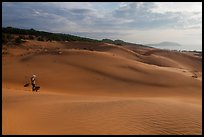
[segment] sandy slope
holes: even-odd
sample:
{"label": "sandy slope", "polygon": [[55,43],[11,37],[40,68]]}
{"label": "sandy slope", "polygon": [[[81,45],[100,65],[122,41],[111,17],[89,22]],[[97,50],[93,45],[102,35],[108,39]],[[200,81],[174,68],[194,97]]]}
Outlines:
{"label": "sandy slope", "polygon": [[[8,54],[2,56],[2,73],[3,107],[2,126],[3,134],[201,134],[202,118],[202,92],[202,69],[202,58],[180,53],[154,49],[128,46],[120,47],[108,44],[98,44],[78,42],[70,42],[66,43],[30,41],[17,48],[7,48]],[[38,77],[37,82],[41,87],[40,92],[36,93],[31,92],[31,87],[25,88],[23,86],[29,76],[35,73]]]}

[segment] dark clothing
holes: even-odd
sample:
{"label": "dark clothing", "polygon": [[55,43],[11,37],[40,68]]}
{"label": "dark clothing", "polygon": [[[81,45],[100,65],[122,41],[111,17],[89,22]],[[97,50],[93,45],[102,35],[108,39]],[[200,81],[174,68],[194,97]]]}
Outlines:
{"label": "dark clothing", "polygon": [[32,91],[36,91],[35,90],[36,85],[32,83]]}
{"label": "dark clothing", "polygon": [[32,90],[33,91],[35,91],[36,83],[35,85],[36,81],[35,83],[35,78],[33,77],[31,77]]}

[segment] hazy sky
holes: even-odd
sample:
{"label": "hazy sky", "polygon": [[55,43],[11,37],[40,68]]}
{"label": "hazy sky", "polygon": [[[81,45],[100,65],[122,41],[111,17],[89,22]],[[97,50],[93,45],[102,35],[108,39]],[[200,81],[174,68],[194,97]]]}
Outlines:
{"label": "hazy sky", "polygon": [[144,44],[157,43],[164,41],[168,41],[177,42],[191,49],[202,49],[202,2],[156,2],[132,2],[134,3],[126,2],[87,2],[83,3],[75,2],[38,2],[34,3],[28,2],[19,2],[15,3],[11,2],[2,2],[2,26],[5,27],[10,26],[29,29],[32,28],[52,32],[57,32],[75,34],[82,36],[99,39],[108,38],[115,40],[116,39],[121,39],[125,41]]}

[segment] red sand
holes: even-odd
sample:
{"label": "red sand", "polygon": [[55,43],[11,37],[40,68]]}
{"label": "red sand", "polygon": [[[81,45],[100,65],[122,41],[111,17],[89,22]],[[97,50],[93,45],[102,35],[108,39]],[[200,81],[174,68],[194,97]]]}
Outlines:
{"label": "red sand", "polygon": [[[202,134],[202,58],[187,54],[155,49],[126,46],[120,47],[108,44],[97,44],[81,42],[70,42],[66,43],[29,41],[22,46],[7,49],[8,54],[2,55],[2,83],[3,99],[2,134]],[[34,73],[38,76],[37,82],[41,87],[40,91],[36,93],[31,91],[31,87],[22,87],[25,83],[25,76],[30,76]]]}

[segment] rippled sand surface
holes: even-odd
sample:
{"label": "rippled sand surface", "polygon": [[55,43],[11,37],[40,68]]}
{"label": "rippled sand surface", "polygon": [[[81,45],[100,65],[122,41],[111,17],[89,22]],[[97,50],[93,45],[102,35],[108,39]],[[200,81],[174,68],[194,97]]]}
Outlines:
{"label": "rippled sand surface", "polygon": [[[31,41],[24,43],[23,47],[8,48],[8,54],[2,56],[2,134],[157,134],[202,134],[202,58],[177,52],[130,46],[118,46],[107,44],[93,44],[80,42],[60,43],[55,42],[51,44],[44,42]],[[40,92],[32,92],[30,87],[23,87],[26,81],[34,72],[37,76],[37,82],[41,87]],[[47,48],[46,52],[42,51],[42,47]],[[25,47],[30,49],[26,51]],[[86,50],[89,48],[93,50]]]}

